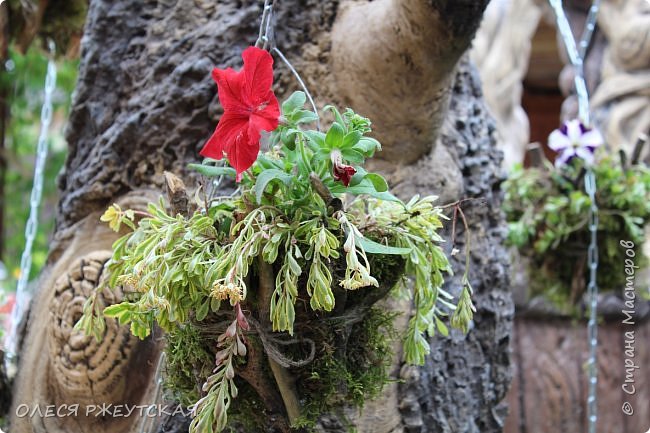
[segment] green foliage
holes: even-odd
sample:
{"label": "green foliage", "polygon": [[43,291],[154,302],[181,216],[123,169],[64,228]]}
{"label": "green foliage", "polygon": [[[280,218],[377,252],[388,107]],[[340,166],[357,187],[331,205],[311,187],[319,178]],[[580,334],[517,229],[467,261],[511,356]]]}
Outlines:
{"label": "green foliage", "polygon": [[[134,299],[107,307],[103,314],[119,320],[120,324],[130,323],[133,334],[141,338],[148,336],[155,321],[164,331],[172,331],[193,316],[206,316],[208,311],[218,311],[221,298],[211,296],[210,288],[213,284],[223,249],[218,242],[220,233],[215,228],[215,219],[197,212],[189,220],[180,215],[173,217],[167,214],[162,202],[158,205],[150,204],[136,230],[118,239],[113,245],[114,256],[107,266],[110,277],[108,283],[112,288],[122,284],[132,291]],[[115,229],[119,229],[120,222],[125,223],[135,216],[133,211],[123,212],[114,204],[101,217]],[[92,331],[92,322],[85,316],[75,325],[88,333]],[[88,310],[92,317],[95,312]]]}
{"label": "green foliage", "polygon": [[[295,104],[304,100],[305,96],[302,92],[296,92],[282,105],[283,115],[288,121],[280,126],[270,135],[270,142],[273,149],[268,156],[259,158],[252,171],[256,179],[245,175],[242,184],[246,186],[255,182],[256,200],[257,204],[265,204],[264,195],[273,179],[282,182],[270,191],[280,188],[290,200],[283,212],[288,210],[290,217],[308,197],[311,186],[310,176],[313,172],[326,188],[333,193],[366,194],[377,198],[398,200],[387,192],[387,183],[380,175],[366,172],[361,166],[367,158],[372,157],[381,147],[377,140],[362,135],[370,131],[368,120],[355,114],[350,109],[344,117],[332,105],[325,108],[334,114],[334,121],[326,133],[313,130],[303,130],[300,125],[315,120],[312,113],[306,110],[295,108]],[[354,165],[357,172],[348,188],[333,178],[331,157],[334,150],[341,153],[343,159]],[[299,206],[294,206],[297,201]]]}
{"label": "green foliage", "polygon": [[[9,60],[10,68],[0,67],[0,91],[6,95],[6,103],[9,110],[5,133],[5,151],[4,156],[7,162],[6,170],[1,174],[5,180],[4,196],[2,203],[4,212],[3,221],[4,232],[3,259],[11,276],[18,276],[20,258],[24,247],[24,229],[29,213],[29,198],[32,187],[36,146],[40,127],[40,118],[47,64],[47,57],[33,45],[23,56],[11,47],[9,51]],[[62,135],[63,127],[69,108],[71,95],[76,79],[78,61],[60,59],[57,63],[57,86],[53,96],[53,117],[49,138],[49,154],[45,168],[45,178],[42,202],[39,215],[39,225],[33,251],[32,275],[44,265],[48,248],[48,237],[54,226],[54,212],[57,200],[57,188],[54,180],[63,165],[66,155],[66,146]]]}
{"label": "green foliage", "polygon": [[315,361],[298,378],[301,394],[307,396],[303,413],[294,426],[306,428],[311,431],[319,417],[323,414],[339,410],[346,403],[361,409],[367,400],[378,397],[384,386],[394,380],[390,377],[393,353],[393,344],[398,336],[393,324],[397,314],[387,312],[379,308],[372,308],[361,323],[354,327],[348,340],[355,342],[349,346],[345,357],[337,356],[337,342],[333,339],[323,342]]}
{"label": "green foliage", "polygon": [[231,403],[238,395],[238,389],[235,383],[235,363],[237,358],[244,358],[247,352],[240,329],[237,325],[236,319],[218,339],[218,345],[219,351],[216,355],[217,361],[217,367],[212,375],[208,377],[202,388],[207,393],[192,407],[193,418],[190,428],[191,432],[223,431],[226,427],[228,420],[227,413]]}
{"label": "green foliage", "polygon": [[[216,370],[204,380],[202,399],[195,405],[192,433],[222,431],[228,423],[227,411],[239,391],[234,379],[237,366],[245,363],[246,347],[244,341],[249,322],[242,309],[266,312],[255,320],[270,324],[270,331],[304,335],[320,318],[333,316],[339,300],[358,292],[387,289],[396,281],[404,286],[403,274],[414,279],[413,288],[414,316],[404,337],[406,362],[422,364],[430,349],[425,335],[449,333],[442,319],[457,309],[452,296],[441,288],[445,274],[452,270],[441,246],[442,209],[434,205],[436,197],[415,197],[405,204],[389,193],[387,183],[380,175],[366,172],[360,164],[381,148],[376,140],[363,136],[370,131],[370,121],[348,110],[342,115],[333,107],[326,108],[335,118],[327,132],[304,130],[301,125],[315,121],[316,114],[303,109],[306,96],[298,91],[282,104],[284,123],[270,135],[271,151],[259,156],[255,164],[242,176],[240,197],[206,197],[196,212],[189,217],[167,214],[162,203],[149,205],[148,212],[135,212],[112,205],[101,218],[117,231],[124,226],[132,231],[113,244],[113,256],[108,265],[110,287],[123,286],[130,295],[126,301],[106,308],[103,314],[130,325],[132,333],[144,339],[156,324],[169,333],[176,348],[187,338],[189,348],[198,343],[191,324],[203,324],[225,315],[231,325],[213,327],[217,340]],[[326,389],[343,380],[348,391],[343,395],[358,404],[379,392],[387,379],[390,327],[386,317],[375,312],[361,328],[354,328],[349,357],[330,350],[334,333],[329,327],[314,339],[319,356],[311,373]],[[451,326],[466,330],[472,318],[471,289],[467,283]],[[177,390],[182,389],[186,399],[194,395],[185,384],[190,380],[188,364],[172,356],[181,373],[174,375]],[[90,302],[77,326],[92,334],[100,318]],[[354,163],[356,172],[348,187],[334,177],[335,164]],[[196,169],[205,176],[231,176],[233,172],[207,160]],[[380,281],[376,276],[390,273],[370,266],[383,263],[368,257],[389,258],[384,262],[402,265]],[[344,400],[322,402],[316,393],[313,404],[333,406]],[[270,280],[263,281],[265,272],[271,272]],[[385,330],[386,335],[378,335],[377,329]]]}
{"label": "green foliage", "polygon": [[[352,206],[350,211],[358,213],[359,218],[366,212],[374,218],[375,228],[371,225],[363,228],[372,233],[382,232],[385,239],[392,239],[396,247],[409,251],[405,257],[405,274],[413,277],[413,295],[415,307],[415,313],[409,324],[404,343],[404,357],[407,362],[422,365],[430,350],[425,334],[434,335],[437,329],[446,335],[446,328],[437,325],[442,317],[447,315],[446,311],[452,311],[457,307],[451,302],[454,297],[442,289],[445,273],[452,274],[450,264],[439,244],[444,241],[438,233],[444,217],[442,209],[434,206],[436,197],[431,196],[420,199],[417,195],[404,205],[390,201],[382,201],[371,198]],[[398,285],[405,285],[405,280],[400,278]],[[471,320],[471,315],[463,318]]]}
{"label": "green foliage", "polygon": [[[588,232],[590,199],[584,191],[582,177],[584,173],[580,165],[574,163],[560,172],[548,167],[523,169],[516,167],[503,187],[505,193],[504,208],[509,226],[508,242],[532,259],[534,277],[532,281],[535,293],[544,293],[560,306],[566,305],[570,298],[575,301],[575,295],[570,295],[572,282],[586,277],[587,267],[579,265],[585,262],[589,236]],[[593,167],[596,178],[597,190],[596,200],[599,210],[598,242],[599,260],[598,285],[605,290],[622,290],[625,275],[621,267],[625,260],[624,251],[619,245],[619,240],[629,240],[640,246],[644,240],[644,227],[650,219],[650,171],[644,164],[623,168],[619,162],[610,157],[605,157]]]}

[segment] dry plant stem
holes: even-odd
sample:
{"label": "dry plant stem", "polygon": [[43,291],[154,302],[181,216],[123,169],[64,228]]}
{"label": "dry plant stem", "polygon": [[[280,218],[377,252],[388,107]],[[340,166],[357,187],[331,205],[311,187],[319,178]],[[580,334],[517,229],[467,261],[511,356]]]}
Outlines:
{"label": "dry plant stem", "polygon": [[326,204],[329,204],[334,198],[329,190],[323,183],[320,178],[317,174],[312,172],[310,175],[310,181],[312,186],[319,196],[324,200]]}
{"label": "dry plant stem", "polygon": [[[269,357],[269,365],[276,381],[291,425],[300,417],[300,405],[294,381],[287,369],[281,366]],[[271,326],[269,314],[269,308],[272,294],[274,290],[274,284],[275,280],[272,266],[259,257],[258,261],[259,273],[259,300],[260,322],[265,329],[270,329]]]}
{"label": "dry plant stem", "polygon": [[300,406],[294,381],[287,369],[281,366],[271,358],[269,358],[269,362],[270,366],[279,388],[287,413],[290,425],[293,425],[300,416]]}
{"label": "dry plant stem", "polygon": [[180,214],[187,217],[189,213],[189,207],[188,209],[189,200],[184,182],[178,177],[172,173],[167,171],[164,171],[165,184],[166,190],[170,204],[172,215]]}
{"label": "dry plant stem", "polygon": [[[336,212],[342,210],[344,206],[342,200],[333,196],[327,187],[323,183],[320,179],[318,175],[312,172],[310,175],[310,182],[313,188],[319,196],[323,199],[326,204],[328,208],[328,215],[331,216]],[[346,296],[346,290],[339,293],[344,299]],[[337,299],[336,306],[340,305]]]}
{"label": "dry plant stem", "polygon": [[648,141],[648,136],[645,134],[641,134],[638,138],[635,144],[630,163],[630,165],[636,165],[639,161],[643,150]]}
{"label": "dry plant stem", "polygon": [[530,143],[527,148],[526,153],[529,159],[531,167],[539,168],[543,168],[545,156],[541,147],[539,143]]}

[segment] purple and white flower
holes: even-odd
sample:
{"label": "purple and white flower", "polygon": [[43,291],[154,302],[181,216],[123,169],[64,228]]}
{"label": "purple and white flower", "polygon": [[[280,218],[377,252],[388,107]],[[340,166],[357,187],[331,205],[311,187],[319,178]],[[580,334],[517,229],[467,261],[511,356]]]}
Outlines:
{"label": "purple and white flower", "polygon": [[575,157],[582,159],[588,166],[594,163],[594,153],[595,149],[604,143],[603,137],[597,129],[587,127],[578,120],[574,119],[564,123],[561,128],[555,130],[549,135],[548,144],[551,149],[558,153],[555,162],[556,167],[567,164]]}

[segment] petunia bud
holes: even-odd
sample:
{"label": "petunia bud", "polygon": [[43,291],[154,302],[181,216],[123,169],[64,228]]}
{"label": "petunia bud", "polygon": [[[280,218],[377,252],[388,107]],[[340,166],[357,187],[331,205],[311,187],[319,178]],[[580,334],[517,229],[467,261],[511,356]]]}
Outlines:
{"label": "petunia bud", "polygon": [[225,377],[230,380],[231,380],[234,378],[235,374],[234,368],[233,368],[232,364],[228,364],[225,371]]}
{"label": "petunia bud", "polygon": [[343,164],[341,152],[337,150],[333,150],[330,155],[333,166],[333,172],[332,174],[334,179],[342,182],[346,187],[349,186],[350,182],[352,178],[356,172],[355,168],[349,165]]}
{"label": "petunia bud", "polygon": [[243,341],[242,341],[238,338],[237,337],[236,344],[236,352],[235,354],[241,357],[247,356],[246,355],[247,351],[246,346]]}

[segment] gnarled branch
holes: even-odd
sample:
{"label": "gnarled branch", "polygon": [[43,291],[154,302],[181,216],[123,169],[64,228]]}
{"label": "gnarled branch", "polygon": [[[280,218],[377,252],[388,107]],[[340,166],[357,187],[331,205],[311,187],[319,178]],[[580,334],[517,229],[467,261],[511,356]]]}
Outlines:
{"label": "gnarled branch", "polygon": [[379,0],[369,3],[358,3],[343,9],[332,30],[332,67],[340,93],[346,96],[346,101],[358,112],[371,118],[376,135],[384,145],[384,151],[377,157],[393,162],[412,163],[431,150],[446,114],[456,64],[468,46],[477,29],[488,0]]}

